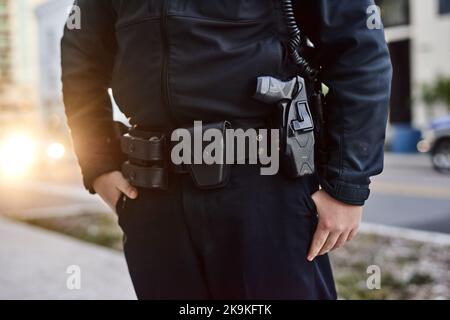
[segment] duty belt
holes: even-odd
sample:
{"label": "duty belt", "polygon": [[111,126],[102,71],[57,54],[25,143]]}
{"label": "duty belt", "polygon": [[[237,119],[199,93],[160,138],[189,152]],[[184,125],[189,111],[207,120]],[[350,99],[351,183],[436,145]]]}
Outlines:
{"label": "duty belt", "polygon": [[[135,126],[128,131],[121,139],[121,147],[123,152],[128,156],[128,160],[122,165],[122,172],[125,177],[133,186],[154,189],[167,190],[169,185],[169,172],[180,174],[190,173],[196,186],[202,189],[210,189],[223,187],[228,181],[230,170],[230,166],[225,163],[206,165],[208,164],[174,165],[170,159],[171,144],[170,140],[173,130],[166,132],[158,132],[142,126]],[[202,125],[203,131],[211,128],[221,130],[225,136],[225,130],[229,128],[247,130],[252,128],[256,129],[267,128],[267,121],[263,119],[241,119],[231,122],[225,121],[210,123]],[[194,127],[182,128],[188,129],[193,135]],[[227,152],[223,152],[224,157]]]}

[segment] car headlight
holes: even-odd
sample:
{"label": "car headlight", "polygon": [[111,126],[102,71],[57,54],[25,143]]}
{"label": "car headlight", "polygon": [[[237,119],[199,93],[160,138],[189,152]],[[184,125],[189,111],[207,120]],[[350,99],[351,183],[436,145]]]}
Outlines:
{"label": "car headlight", "polygon": [[432,130],[427,130],[422,133],[423,139],[418,142],[417,146],[417,150],[422,153],[429,153],[433,145],[435,138],[435,132]]}
{"label": "car headlight", "polygon": [[430,151],[431,147],[429,141],[424,139],[424,140],[419,141],[417,144],[417,150],[421,153],[426,153]]}

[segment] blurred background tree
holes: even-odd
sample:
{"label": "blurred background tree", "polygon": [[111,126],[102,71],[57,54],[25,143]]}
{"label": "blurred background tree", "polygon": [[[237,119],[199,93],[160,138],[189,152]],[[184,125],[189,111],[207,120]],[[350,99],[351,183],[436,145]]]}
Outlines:
{"label": "blurred background tree", "polygon": [[450,77],[439,77],[434,83],[423,86],[423,90],[422,97],[425,103],[430,106],[440,103],[444,104],[449,112],[450,110]]}

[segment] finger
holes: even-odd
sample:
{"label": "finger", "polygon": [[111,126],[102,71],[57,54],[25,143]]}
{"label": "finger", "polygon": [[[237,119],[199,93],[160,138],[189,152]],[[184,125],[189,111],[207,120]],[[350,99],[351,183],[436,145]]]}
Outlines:
{"label": "finger", "polygon": [[329,234],[326,241],[320,251],[318,255],[323,255],[331,251],[332,249],[335,245],[339,238],[341,234],[340,232],[334,232]]}
{"label": "finger", "polygon": [[351,241],[355,238],[358,233],[358,229],[356,228],[357,229],[353,229],[350,233],[347,239],[347,242]]}
{"label": "finger", "polygon": [[116,188],[120,190],[122,192],[129,198],[133,199],[137,198],[138,194],[138,193],[137,189],[132,186],[131,185],[124,177],[119,177],[116,183]]}
{"label": "finger", "polygon": [[341,247],[346,243],[350,233],[350,231],[347,232],[343,233],[339,236],[339,237],[334,246],[331,250],[332,251],[337,249]]}
{"label": "finger", "polygon": [[314,260],[315,258],[326,241],[327,237],[328,237],[329,233],[326,229],[322,228],[319,223],[319,225],[314,235],[308,255],[307,260],[310,261]]}

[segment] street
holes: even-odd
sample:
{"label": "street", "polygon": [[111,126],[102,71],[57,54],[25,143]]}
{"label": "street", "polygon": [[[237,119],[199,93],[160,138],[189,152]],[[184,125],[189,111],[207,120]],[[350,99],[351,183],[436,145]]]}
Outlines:
{"label": "street", "polygon": [[373,179],[372,194],[367,204],[363,221],[380,224],[446,233],[450,233],[450,175],[443,175],[436,172],[432,169],[429,157],[425,155],[398,155],[386,154],[385,169],[382,175]]}
{"label": "street", "polygon": [[[365,210],[364,221],[379,224],[430,231],[435,231],[450,234],[450,176],[436,173],[431,167],[428,155],[400,155],[386,154],[385,172],[380,176],[373,179],[371,198],[368,202]],[[72,164],[68,164],[62,167],[55,167],[45,171],[46,178],[36,177],[32,179],[24,179],[15,183],[4,181],[0,182],[0,215],[9,215],[21,217],[42,217],[94,212],[104,212],[110,209],[96,196],[89,195],[82,187],[78,168]]]}

